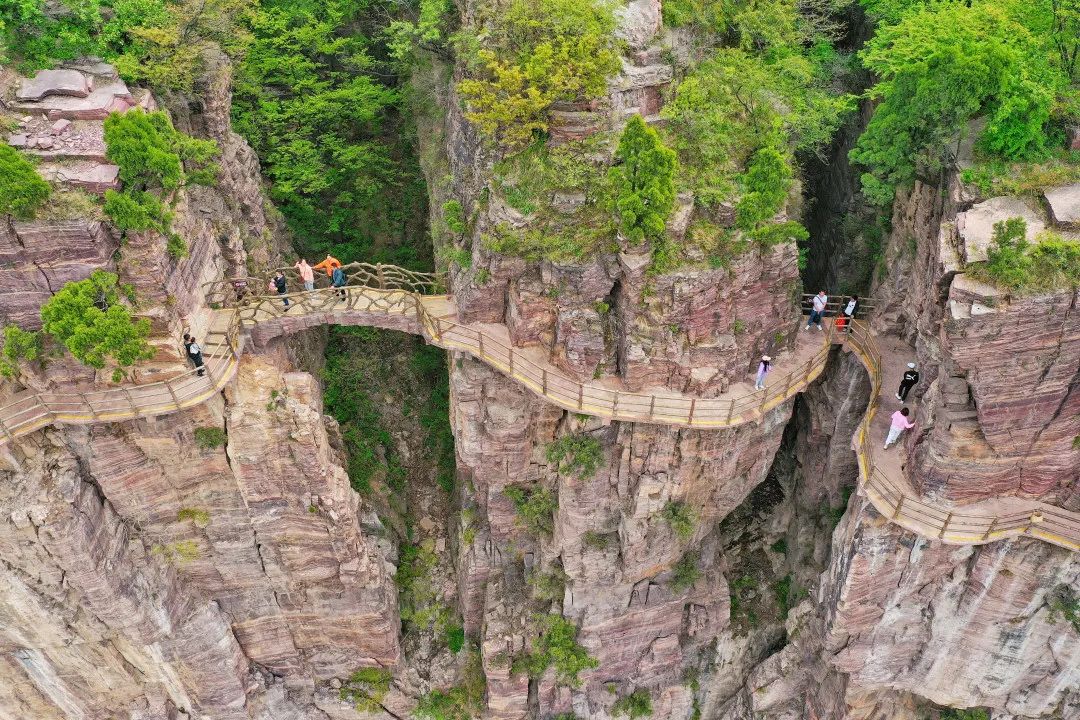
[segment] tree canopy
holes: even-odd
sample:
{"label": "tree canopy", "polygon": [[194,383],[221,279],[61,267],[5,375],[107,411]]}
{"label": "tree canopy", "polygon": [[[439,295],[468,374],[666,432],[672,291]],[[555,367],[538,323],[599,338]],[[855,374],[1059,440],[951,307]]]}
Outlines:
{"label": "tree canopy", "polygon": [[628,122],[620,139],[616,153],[617,165],[611,169],[611,176],[617,192],[616,207],[621,223],[622,234],[632,243],[639,243],[646,239],[658,238],[664,231],[666,220],[674,205],[675,196],[674,179],[676,163],[675,153],[664,145],[655,129],[648,126],[640,116],[634,115]]}
{"label": "tree canopy", "polygon": [[49,184],[39,176],[33,164],[15,149],[5,144],[0,144],[0,215],[11,215],[22,220],[32,216],[34,211],[48,199],[51,189]]}
{"label": "tree canopy", "polygon": [[123,301],[121,288],[116,274],[98,270],[84,280],[67,283],[41,307],[43,330],[68,349],[74,357],[90,367],[101,369],[111,362],[120,367],[132,366],[137,361],[151,358],[154,353],[147,341],[150,331],[150,321],[145,318],[134,320],[127,305]]}

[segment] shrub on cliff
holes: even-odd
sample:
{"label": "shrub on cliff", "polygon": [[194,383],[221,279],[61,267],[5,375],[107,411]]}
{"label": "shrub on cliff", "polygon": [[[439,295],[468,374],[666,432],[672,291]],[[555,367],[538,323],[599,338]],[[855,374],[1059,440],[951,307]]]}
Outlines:
{"label": "shrub on cliff", "polygon": [[639,115],[634,115],[628,122],[620,139],[616,153],[617,165],[611,169],[610,175],[616,190],[616,209],[620,219],[622,234],[632,245],[658,238],[664,233],[667,218],[674,206],[675,196],[674,178],[676,163],[675,152],[665,146],[656,130],[648,126]]}
{"label": "shrub on cliff", "polygon": [[575,474],[583,479],[587,479],[593,476],[603,462],[603,450],[599,440],[589,435],[580,434],[562,436],[550,444],[547,449],[546,455],[548,462],[554,465],[559,472],[566,472]]}
{"label": "shrub on cliff", "polygon": [[339,693],[341,700],[353,704],[357,711],[367,713],[375,713],[381,711],[381,703],[389,689],[392,678],[392,671],[382,668],[371,667],[359,669],[350,675],[348,679],[343,682]]}
{"label": "shrub on cliff", "polygon": [[6,325],[3,332],[4,341],[2,353],[0,353],[0,374],[11,379],[17,375],[19,364],[23,362],[31,362],[38,359],[42,353],[42,339],[39,333],[26,331],[14,325]]}
{"label": "shrub on cliff", "polygon": [[150,321],[145,318],[134,320],[121,295],[129,295],[129,289],[119,285],[116,274],[98,270],[85,280],[68,283],[41,307],[41,317],[44,331],[70,351],[73,356],[88,366],[100,369],[111,363],[119,366],[114,373],[114,381],[122,374],[121,368],[128,367],[141,360],[151,359],[154,353],[147,341],[150,331]]}
{"label": "shrub on cliff", "polygon": [[25,219],[33,216],[35,210],[47,200],[51,191],[51,186],[38,175],[32,163],[18,151],[5,144],[0,146],[0,215],[11,215],[19,219]]}
{"label": "shrub on cliff", "polygon": [[194,139],[176,130],[165,113],[136,110],[121,114],[113,113],[104,122],[106,156],[119,167],[119,174],[124,186],[122,191],[107,190],[104,210],[120,230],[142,231],[152,230],[168,236],[167,250],[175,259],[186,255],[187,249],[182,239],[171,231],[172,217],[164,202],[178,189],[189,184],[211,185],[216,178],[217,165],[212,161],[219,151],[214,141]]}
{"label": "shrub on cliff", "polygon": [[513,504],[523,525],[531,531],[537,534],[550,535],[553,530],[553,516],[558,506],[558,501],[556,495],[546,488],[540,487],[529,489],[513,486],[507,486],[503,491]]}
{"label": "shrub on cliff", "polygon": [[587,650],[577,642],[578,628],[574,623],[559,615],[551,614],[539,616],[540,635],[533,640],[531,652],[518,657],[513,663],[512,672],[526,672],[531,678],[538,678],[552,665],[555,669],[557,683],[569,687],[578,687],[581,683],[579,675],[582,671],[598,667],[598,661],[588,654]]}
{"label": "shrub on cliff", "polygon": [[611,712],[614,717],[623,716],[629,717],[632,720],[643,717],[651,716],[653,711],[651,699],[651,696],[647,690],[643,688],[639,688],[630,694],[618,699],[614,704]]}
{"label": "shrub on cliff", "polygon": [[979,148],[992,155],[1009,159],[1032,159],[1044,154],[1048,142],[1051,117],[1059,98],[1068,96],[1069,70],[1053,62],[1055,38],[1067,39],[1050,28],[1057,25],[1048,6],[1021,13],[1024,4],[983,2],[921,4],[899,15],[897,24],[881,26],[861,54],[864,64],[880,78],[869,94],[879,101],[869,124],[850,154],[851,160],[868,169],[862,178],[864,196],[881,206],[891,203],[896,187],[913,181],[918,164],[933,173],[951,161],[956,137],[971,118],[984,114],[988,121],[978,140]]}
{"label": "shrub on cliff", "polygon": [[466,59],[467,77],[458,84],[458,91],[467,106],[466,116],[485,134],[508,150],[517,151],[528,145],[535,132],[547,129],[549,108],[555,102],[599,97],[606,92],[606,79],[620,70],[615,31],[616,23],[612,4],[598,0],[511,0],[508,6],[482,8],[487,20],[479,33],[461,33],[458,39],[459,53]]}
{"label": "shrub on cliff", "polygon": [[1021,292],[1035,292],[1080,287],[1080,241],[1065,238],[1050,231],[1041,232],[1032,243],[1026,239],[1027,224],[1022,218],[1016,217],[995,223],[991,243],[987,250],[987,260],[985,264],[975,264],[972,268],[973,274],[996,284]]}

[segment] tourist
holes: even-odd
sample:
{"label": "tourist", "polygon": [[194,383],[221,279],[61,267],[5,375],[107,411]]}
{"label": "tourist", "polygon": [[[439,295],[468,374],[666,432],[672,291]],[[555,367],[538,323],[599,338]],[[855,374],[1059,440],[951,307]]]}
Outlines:
{"label": "tourist", "polygon": [[843,315],[845,319],[844,325],[850,333],[852,327],[852,321],[853,321],[858,307],[859,299],[857,295],[852,295],[849,299],[843,311]]}
{"label": "tourist", "polygon": [[914,427],[915,423],[908,420],[909,411],[907,407],[904,407],[893,413],[891,417],[891,425],[885,442],[884,449],[888,449],[890,445],[896,442],[903,431]]}
{"label": "tourist", "polygon": [[916,369],[916,364],[910,361],[907,365],[907,369],[904,373],[898,391],[895,396],[898,400],[905,401],[910,390],[914,385],[918,383],[920,376]]}
{"label": "tourist", "polygon": [[771,357],[767,355],[762,355],[757,372],[755,387],[756,390],[760,390],[765,389],[765,379],[771,368]]}
{"label": "tourist", "polygon": [[320,269],[324,270],[329,278],[332,278],[334,270],[342,267],[342,263],[337,259],[328,253],[326,259],[312,267],[315,269]]}
{"label": "tourist", "polygon": [[812,311],[808,322],[804,330],[809,330],[811,326],[815,324],[819,330],[822,330],[822,319],[825,313],[828,301],[828,297],[823,289],[813,298],[812,305]]}
{"label": "tourist", "polygon": [[283,299],[284,307],[285,312],[289,310],[290,303],[289,299],[286,295],[288,291],[286,279],[283,272],[279,270],[277,270],[271,284],[272,286]]}
{"label": "tourist", "polygon": [[345,274],[340,265],[334,269],[331,276],[332,281],[331,283],[332,287],[337,288],[337,292],[339,301],[345,300],[347,296],[347,291],[345,290],[346,280]]}
{"label": "tourist", "polygon": [[200,377],[205,375],[204,359],[203,359],[200,346],[190,334],[184,334],[184,344],[186,352],[197,370],[197,373]]}
{"label": "tourist", "polygon": [[314,269],[307,263],[305,259],[301,258],[294,266],[298,271],[304,286],[304,291],[310,291],[314,290]]}
{"label": "tourist", "polygon": [[837,331],[842,332],[847,328],[849,329],[850,318],[845,314],[841,313],[834,322],[834,327]]}

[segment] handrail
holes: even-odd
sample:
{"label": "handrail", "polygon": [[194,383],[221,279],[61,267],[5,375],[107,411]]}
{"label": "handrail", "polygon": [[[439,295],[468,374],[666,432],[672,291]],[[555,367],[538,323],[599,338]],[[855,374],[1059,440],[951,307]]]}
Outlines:
{"label": "handrail", "polygon": [[[701,428],[725,428],[756,420],[804,388],[822,373],[833,342],[849,347],[867,370],[871,380],[871,400],[853,438],[862,489],[873,506],[888,520],[922,536],[956,544],[979,544],[1025,534],[1075,551],[1080,550],[1080,514],[1043,504],[1015,499],[1023,508],[1012,513],[988,514],[961,507],[937,507],[926,502],[908,486],[902,472],[892,478],[876,464],[870,436],[882,386],[882,356],[867,323],[855,319],[843,333],[831,328],[813,355],[762,390],[731,398],[701,398],[666,392],[639,393],[608,389],[598,384],[579,381],[547,364],[534,361],[529,355],[479,327],[458,323],[429,309],[447,301],[446,297],[422,293],[430,279],[387,270],[387,266],[364,266],[376,268],[353,272],[347,288],[325,288],[283,295],[257,295],[246,282],[238,290],[237,281],[211,282],[207,297],[217,296],[226,325],[209,353],[205,378],[194,369],[163,381],[90,392],[20,394],[0,408],[0,444],[50,424],[79,424],[114,421],[171,412],[201,403],[220,390],[234,376],[241,350],[239,328],[307,314],[329,314],[344,311],[403,317],[415,321],[415,330],[434,345],[470,354],[506,374],[554,404],[574,412],[620,420]],[[284,310],[284,299],[290,300],[290,311]]]}

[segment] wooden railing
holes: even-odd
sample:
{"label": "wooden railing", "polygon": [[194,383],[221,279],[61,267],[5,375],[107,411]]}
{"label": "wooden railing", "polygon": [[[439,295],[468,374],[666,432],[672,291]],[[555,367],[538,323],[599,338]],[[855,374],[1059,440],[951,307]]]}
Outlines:
{"label": "wooden railing", "polygon": [[882,359],[876,343],[866,323],[856,320],[844,341],[865,366],[871,379],[871,400],[854,438],[862,486],[877,511],[893,522],[917,534],[954,544],[981,544],[1009,537],[1029,535],[1075,551],[1080,549],[1080,515],[1039,502],[1010,499],[1023,509],[1008,513],[981,513],[961,507],[939,507],[925,502],[908,485],[901,471],[894,478],[887,475],[875,461],[876,444],[871,441],[871,427],[878,408],[882,381]]}
{"label": "wooden railing", "polygon": [[15,438],[52,424],[87,424],[118,421],[167,413],[201,404],[218,392],[229,382],[235,373],[240,352],[239,320],[231,310],[225,319],[224,330],[210,331],[204,339],[204,375],[199,375],[196,367],[163,380],[145,384],[129,384],[107,389],[57,393],[48,392],[38,393],[30,391],[20,393],[0,407],[0,440],[11,443]]}
{"label": "wooden railing", "polygon": [[[872,382],[871,401],[854,437],[862,488],[876,509],[891,521],[919,535],[957,544],[977,544],[1026,534],[1072,550],[1080,550],[1080,514],[1032,501],[1006,499],[1019,509],[1006,513],[981,513],[973,509],[935,506],[924,501],[909,487],[901,471],[890,475],[876,465],[871,434],[882,385],[882,357],[866,322],[856,320],[847,332],[827,332],[813,355],[771,382],[767,389],[729,398],[695,398],[666,392],[636,393],[609,389],[597,384],[578,381],[479,328],[455,322],[430,309],[446,302],[445,296],[423,295],[417,288],[429,280],[382,271],[355,272],[342,300],[336,287],[283,295],[257,293],[247,282],[240,294],[234,281],[218,282],[209,288],[221,306],[216,324],[227,329],[208,334],[207,374],[200,377],[194,369],[159,382],[77,393],[22,393],[0,408],[0,442],[7,442],[47,425],[107,422],[167,413],[200,404],[217,392],[234,376],[241,347],[240,327],[304,314],[350,311],[402,316],[416,321],[414,326],[434,345],[468,353],[513,378],[553,404],[575,412],[614,419],[700,428],[723,428],[754,421],[807,386],[823,371],[832,343],[839,342],[851,349],[865,366]],[[284,310],[285,299],[290,299],[290,311]]]}
{"label": "wooden railing", "polygon": [[[583,414],[611,419],[712,429],[730,427],[759,419],[767,412],[794,396],[819,376],[825,367],[831,343],[831,327],[813,356],[781,375],[773,374],[765,390],[748,392],[737,397],[701,398],[666,392],[642,393],[608,389],[598,383],[582,382],[546,363],[533,360],[529,353],[473,326],[460,324],[429,311],[427,303],[438,303],[445,296],[423,296],[413,293],[363,286],[350,288],[346,301],[339,300],[333,288],[282,295],[248,295],[238,311],[242,322],[247,325],[314,312],[350,310],[406,315],[414,312],[424,336],[434,345],[467,353],[499,370],[557,406]],[[291,303],[286,310],[285,298]]]}

